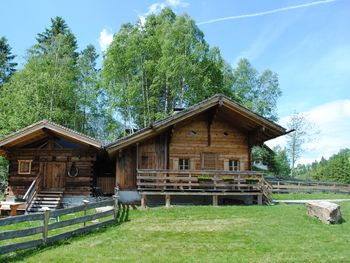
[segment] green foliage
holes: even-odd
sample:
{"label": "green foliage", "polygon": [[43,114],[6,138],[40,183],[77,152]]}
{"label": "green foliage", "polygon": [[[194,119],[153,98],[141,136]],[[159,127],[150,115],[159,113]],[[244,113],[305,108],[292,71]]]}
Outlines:
{"label": "green foliage", "polygon": [[327,160],[323,158],[318,162],[316,161],[311,164],[298,165],[296,169],[296,176],[306,178],[313,179],[321,181],[325,181],[345,183],[350,183],[350,149],[344,149],[335,154]]}
{"label": "green foliage", "polygon": [[7,186],[8,167],[8,160],[0,156],[0,196],[0,201],[2,200],[3,196],[1,196],[2,195],[4,194]]}
{"label": "green foliage", "polygon": [[258,71],[252,67],[251,63],[246,59],[241,59],[238,63],[237,67],[233,70],[232,85],[233,99],[234,99],[257,113],[265,117],[275,121],[277,120],[277,100],[281,95],[281,91],[279,87],[278,78],[277,74],[269,70],[264,70],[260,76]]}
{"label": "green foliage", "polygon": [[24,67],[13,75],[12,79],[3,86],[0,101],[0,136],[7,134],[43,119],[47,119],[84,133],[103,139],[108,137],[105,131],[109,121],[114,121],[106,115],[106,95],[101,86],[100,73],[96,66],[98,56],[94,47],[90,45],[80,53],[77,52],[77,45],[75,37],[64,20],[59,17],[51,19],[51,25],[42,33],[38,33],[37,43],[29,49]]}
{"label": "green foliage", "polygon": [[[253,147],[252,152],[252,158],[254,162],[263,163],[261,164],[267,165],[268,169],[267,174],[282,177],[286,177],[290,176],[290,163],[288,158],[286,149],[282,149],[278,146],[274,147],[273,150],[269,149],[267,146],[263,145],[262,147]],[[258,170],[257,167],[252,167],[256,170]]]}
{"label": "green foliage", "polygon": [[109,104],[112,109],[111,115],[119,115],[124,125],[124,131],[148,126],[151,122],[171,114],[174,107],[186,107],[219,93],[225,94],[264,116],[271,119],[276,120],[276,100],[281,95],[276,74],[268,70],[264,71],[260,76],[247,59],[242,59],[235,70],[224,61],[217,47],[210,48],[204,38],[204,34],[190,17],[186,15],[176,16],[168,7],[157,15],[148,16],[144,25],[139,22],[135,24],[124,24],[114,37],[113,41],[105,55],[103,63],[103,79],[110,98]]}
{"label": "green foliage", "polygon": [[7,41],[8,40],[4,37],[0,37],[0,89],[2,85],[8,81],[15,71],[15,67],[17,66],[17,63],[13,62],[15,55],[12,55],[11,50],[11,48]]}

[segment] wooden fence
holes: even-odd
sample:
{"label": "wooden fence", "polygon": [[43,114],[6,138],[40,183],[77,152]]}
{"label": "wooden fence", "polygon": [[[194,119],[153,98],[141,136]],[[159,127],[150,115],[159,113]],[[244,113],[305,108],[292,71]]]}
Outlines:
{"label": "wooden fence", "polygon": [[339,193],[350,194],[350,184],[337,183],[323,182],[298,181],[288,180],[272,180],[267,178],[267,181],[273,186],[272,193],[291,193],[295,192],[308,193],[316,192],[335,193]]}
{"label": "wooden fence", "polygon": [[[49,209],[44,210],[44,212],[18,216],[0,219],[0,227],[28,221],[41,221],[43,225],[24,229],[16,230],[12,230],[0,232],[0,241],[31,236],[41,234],[41,237],[33,240],[0,246],[0,254],[4,254],[20,250],[32,248],[42,245],[44,245],[68,238],[74,235],[91,231],[95,229],[115,223],[118,221],[118,216],[119,210],[118,199],[114,198],[113,200],[107,200],[91,203],[85,201],[83,205],[73,207],[69,208],[49,211]],[[82,227],[52,236],[49,235],[50,230],[57,229],[77,224],[83,223],[83,227]],[[57,220],[50,224],[50,218],[58,218],[65,215],[79,212],[83,212],[84,215],[62,221]],[[88,210],[107,206],[113,206],[113,208],[105,211],[87,215]],[[98,223],[94,223],[88,226],[86,222],[105,218],[106,220]],[[106,219],[106,217],[113,215],[112,219]]]}

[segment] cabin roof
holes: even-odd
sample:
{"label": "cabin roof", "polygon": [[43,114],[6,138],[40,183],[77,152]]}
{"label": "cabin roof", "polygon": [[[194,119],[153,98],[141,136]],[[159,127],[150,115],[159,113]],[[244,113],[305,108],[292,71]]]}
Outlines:
{"label": "cabin roof", "polygon": [[259,133],[259,136],[263,142],[277,137],[286,134],[286,129],[272,121],[269,120],[225,96],[226,95],[218,94],[169,117],[163,119],[152,123],[151,125],[132,134],[119,139],[112,143],[106,145],[106,149],[110,155],[121,149],[149,138],[167,129],[180,122],[204,112],[214,107],[222,109],[222,113],[226,115],[228,120],[235,123],[239,120],[240,125],[243,125],[246,132],[253,135]]}
{"label": "cabin roof", "polygon": [[0,154],[2,149],[4,149],[18,146],[34,140],[40,139],[47,136],[51,134],[62,137],[77,143],[95,147],[96,148],[102,148],[102,142],[94,138],[75,131],[47,120],[42,120],[15,132],[8,135],[0,139]]}

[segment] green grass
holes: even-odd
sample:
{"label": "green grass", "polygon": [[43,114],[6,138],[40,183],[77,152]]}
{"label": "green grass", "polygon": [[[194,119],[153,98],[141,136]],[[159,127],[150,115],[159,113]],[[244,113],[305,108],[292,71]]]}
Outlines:
{"label": "green grass", "polygon": [[129,215],[130,221],[83,236],[70,239],[58,245],[16,254],[11,257],[3,258],[7,262],[97,262],[349,262],[350,254],[350,202],[343,202],[342,207],[342,212],[345,222],[338,225],[326,225],[314,219],[310,218],[305,214],[306,208],[302,205],[248,206],[236,206],[216,207],[208,206],[161,208],[153,208],[145,210],[131,210]]}
{"label": "green grass", "polygon": [[287,194],[273,194],[273,199],[276,200],[298,200],[317,199],[350,199],[350,195],[349,194],[331,193],[291,193]]}

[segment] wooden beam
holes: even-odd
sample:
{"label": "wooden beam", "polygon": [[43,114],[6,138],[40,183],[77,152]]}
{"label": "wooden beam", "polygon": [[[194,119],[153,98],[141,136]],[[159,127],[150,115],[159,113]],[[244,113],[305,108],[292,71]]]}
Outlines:
{"label": "wooden beam", "polygon": [[258,205],[262,205],[263,203],[262,198],[262,194],[259,194],[257,197],[257,201]]}
{"label": "wooden beam", "polygon": [[212,199],[213,202],[213,206],[218,206],[218,195],[214,195],[212,196],[213,200]]}
{"label": "wooden beam", "polygon": [[208,138],[208,146],[211,146],[211,128],[213,123],[216,118],[218,111],[219,107],[217,106],[216,106],[215,107],[209,110],[207,114],[207,122]]}
{"label": "wooden beam", "polygon": [[166,194],[165,197],[165,206],[166,208],[170,208],[171,206],[171,196],[168,194]]}
{"label": "wooden beam", "polygon": [[147,207],[147,196],[144,194],[142,194],[141,197],[141,208],[144,209]]}
{"label": "wooden beam", "polygon": [[263,144],[264,140],[264,135],[266,128],[264,126],[260,126],[253,131],[249,133],[248,138],[248,143],[250,147],[257,145],[260,146]]}

